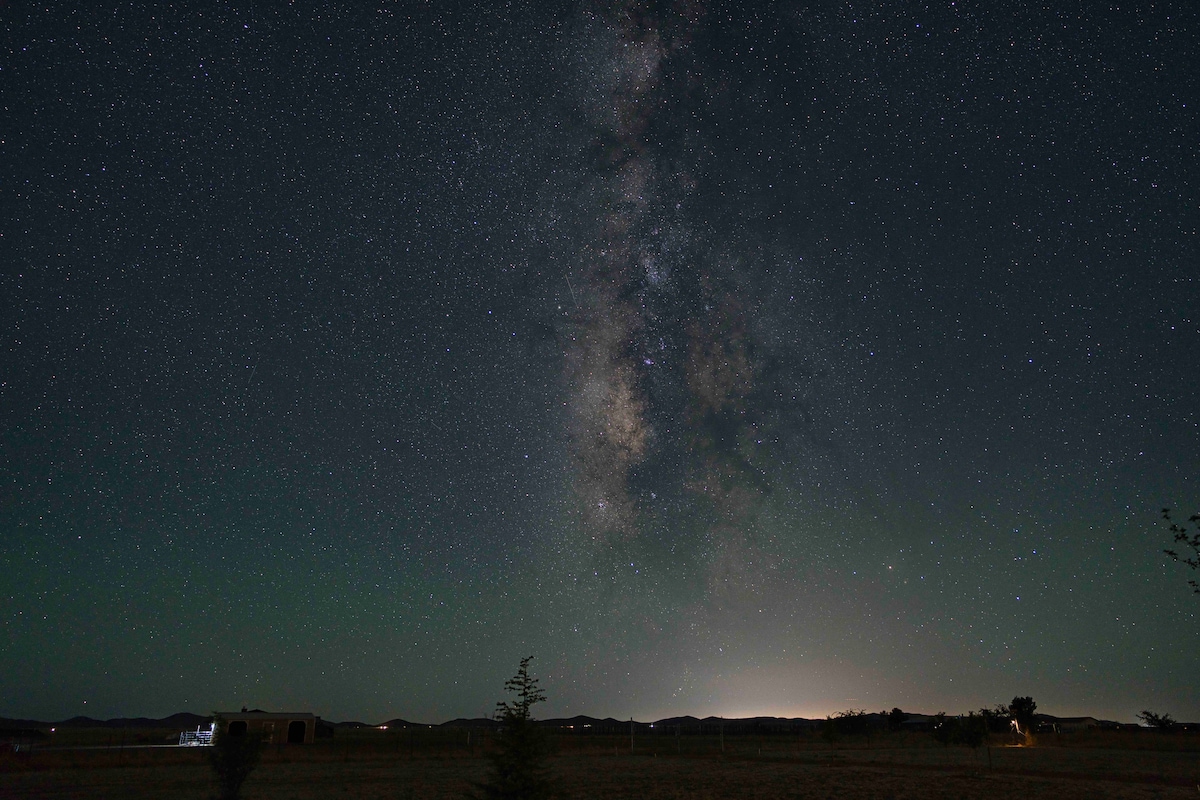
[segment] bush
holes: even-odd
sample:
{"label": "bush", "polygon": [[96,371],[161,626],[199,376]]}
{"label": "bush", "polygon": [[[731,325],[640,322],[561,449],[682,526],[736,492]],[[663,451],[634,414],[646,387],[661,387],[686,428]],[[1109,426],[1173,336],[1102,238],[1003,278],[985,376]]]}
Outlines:
{"label": "bush", "polygon": [[820,728],[822,738],[831,746],[839,739],[838,719],[831,715],[827,715],[826,719],[821,721]]}
{"label": "bush", "polygon": [[218,781],[220,800],[238,800],[242,785],[259,763],[263,747],[262,737],[248,732],[230,733],[224,719],[214,714],[215,726],[213,745],[209,750],[209,759]]}
{"label": "bush", "polygon": [[938,712],[935,716],[933,724],[932,736],[934,740],[948,747],[949,744],[956,739],[958,732],[957,719],[947,717],[946,712]]}
{"label": "bush", "polygon": [[967,717],[959,720],[957,735],[958,741],[973,749],[977,749],[985,740],[987,733],[987,726],[985,718],[970,711]]}
{"label": "bush", "polygon": [[992,708],[981,708],[979,713],[985,724],[986,728],[989,733],[1002,733],[1011,731],[1011,713],[1009,707],[1003,704],[997,704]]}
{"label": "bush", "polygon": [[1176,723],[1170,715],[1165,713],[1161,715],[1151,711],[1145,710],[1137,715],[1146,725],[1159,730],[1169,730],[1174,727]]}

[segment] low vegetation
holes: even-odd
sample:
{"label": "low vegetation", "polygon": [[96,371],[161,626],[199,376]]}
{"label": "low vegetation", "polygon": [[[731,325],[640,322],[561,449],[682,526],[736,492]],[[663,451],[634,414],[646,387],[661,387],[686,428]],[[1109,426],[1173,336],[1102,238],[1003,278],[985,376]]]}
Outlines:
{"label": "low vegetation", "polygon": [[213,715],[216,723],[213,746],[204,748],[217,780],[219,800],[240,800],[242,786],[260,762],[264,746],[261,736],[250,733],[230,731],[225,722],[219,715]]}
{"label": "low vegetation", "polygon": [[[1021,740],[1009,731],[991,736],[991,769],[985,752],[955,741],[943,746],[930,732],[877,730],[870,735],[841,733],[833,749],[817,729],[788,734],[681,733],[670,731],[639,733],[631,755],[629,736],[554,729],[548,732],[546,763],[555,795],[565,798],[624,797],[664,798],[781,797],[939,797],[990,798],[1007,794],[1033,799],[1060,800],[1089,797],[1195,797],[1200,778],[1200,734],[1177,729],[1163,731],[1144,729],[1040,734],[1037,747],[1015,747]],[[272,798],[461,798],[488,779],[499,740],[497,733],[463,729],[414,727],[402,729],[340,729],[333,739],[303,746],[264,746],[259,764],[240,789],[245,800]],[[206,748],[122,748],[110,730],[90,731],[97,748],[82,750],[36,750],[31,754],[0,753],[0,797],[171,798],[175,800],[208,800],[215,792]],[[88,731],[79,731],[76,740],[86,744]]]}
{"label": "low vegetation", "polygon": [[[498,704],[499,727],[439,727],[345,728],[309,746],[224,741],[224,747],[247,745],[246,752],[211,748],[166,748],[145,746],[170,739],[170,731],[133,734],[105,729],[64,731],[64,737],[20,753],[0,752],[0,797],[168,798],[186,800],[214,798],[213,774],[219,776],[219,797],[321,799],[332,797],[381,798],[543,797],[736,798],[789,797],[942,797],[985,798],[1014,794],[1030,800],[1102,797],[1193,797],[1200,782],[1200,731],[1175,723],[1168,714],[1147,711],[1139,715],[1151,727],[1060,731],[1043,724],[1035,747],[1027,747],[1024,732],[1036,726],[1035,703],[1028,697],[963,716],[923,717],[897,709],[872,713],[850,708],[812,726],[754,726],[749,724],[638,726],[632,739],[623,722],[615,730],[545,727],[534,719],[533,710],[543,697],[526,659],[507,685],[510,699]],[[1014,706],[1025,722],[1020,733],[1013,727]]]}

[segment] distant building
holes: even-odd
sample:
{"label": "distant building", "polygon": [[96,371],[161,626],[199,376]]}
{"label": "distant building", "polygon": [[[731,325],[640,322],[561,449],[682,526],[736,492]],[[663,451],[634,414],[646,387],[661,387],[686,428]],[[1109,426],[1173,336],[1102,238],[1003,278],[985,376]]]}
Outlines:
{"label": "distant building", "polygon": [[295,712],[275,713],[260,711],[245,711],[241,712],[216,712],[222,718],[225,729],[220,732],[235,736],[248,734],[261,736],[267,744],[312,744],[317,735],[317,730],[321,723],[320,718],[310,713]]}
{"label": "distant building", "polygon": [[1056,718],[1052,720],[1048,720],[1042,724],[1048,724],[1055,732],[1064,733],[1075,732],[1094,729],[1100,727],[1099,721],[1093,717],[1087,716],[1086,717]]}
{"label": "distant building", "polygon": [[900,723],[900,730],[907,732],[928,732],[933,731],[936,721],[936,716],[915,713],[911,713]]}

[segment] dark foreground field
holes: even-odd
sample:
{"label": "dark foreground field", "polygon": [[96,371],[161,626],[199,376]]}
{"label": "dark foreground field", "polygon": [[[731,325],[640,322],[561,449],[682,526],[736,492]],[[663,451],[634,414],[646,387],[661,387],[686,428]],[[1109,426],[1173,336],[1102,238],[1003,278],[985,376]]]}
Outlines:
{"label": "dark foreground field", "polygon": [[[1200,739],[1137,732],[1044,737],[1032,748],[992,746],[976,750],[936,745],[920,734],[830,744],[813,739],[780,737],[728,737],[723,744],[715,737],[648,736],[635,741],[632,755],[628,737],[558,737],[551,765],[563,798],[873,798],[1010,798],[1014,800],[1093,798],[1200,798]],[[461,798],[487,773],[477,731],[472,742],[465,731],[361,731],[339,731],[336,740],[270,750],[245,786],[244,797],[328,800],[335,798]],[[72,741],[57,740],[30,754],[0,754],[0,798],[163,798],[197,800],[214,796],[215,788],[203,749],[141,747],[105,731],[94,734],[90,749],[56,749],[89,743],[88,735],[75,732]]]}

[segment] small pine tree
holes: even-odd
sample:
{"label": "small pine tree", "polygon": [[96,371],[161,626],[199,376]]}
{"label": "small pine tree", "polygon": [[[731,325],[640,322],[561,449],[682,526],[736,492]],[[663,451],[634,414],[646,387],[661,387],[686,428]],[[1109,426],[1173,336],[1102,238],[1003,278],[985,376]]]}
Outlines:
{"label": "small pine tree", "polygon": [[505,683],[505,689],[515,695],[515,700],[497,702],[497,711],[501,723],[496,750],[488,756],[492,762],[488,782],[476,786],[486,800],[538,800],[551,797],[551,786],[547,768],[548,742],[544,731],[537,726],[531,712],[534,705],[545,700],[544,692],[537,686],[539,680],[529,675],[530,656],[521,660],[518,672]]}
{"label": "small pine tree", "polygon": [[213,745],[209,751],[209,761],[216,775],[219,789],[219,800],[239,800],[242,786],[249,775],[257,766],[261,757],[263,746],[262,737],[247,731],[230,733],[225,720],[218,715],[214,715],[215,724]]}

